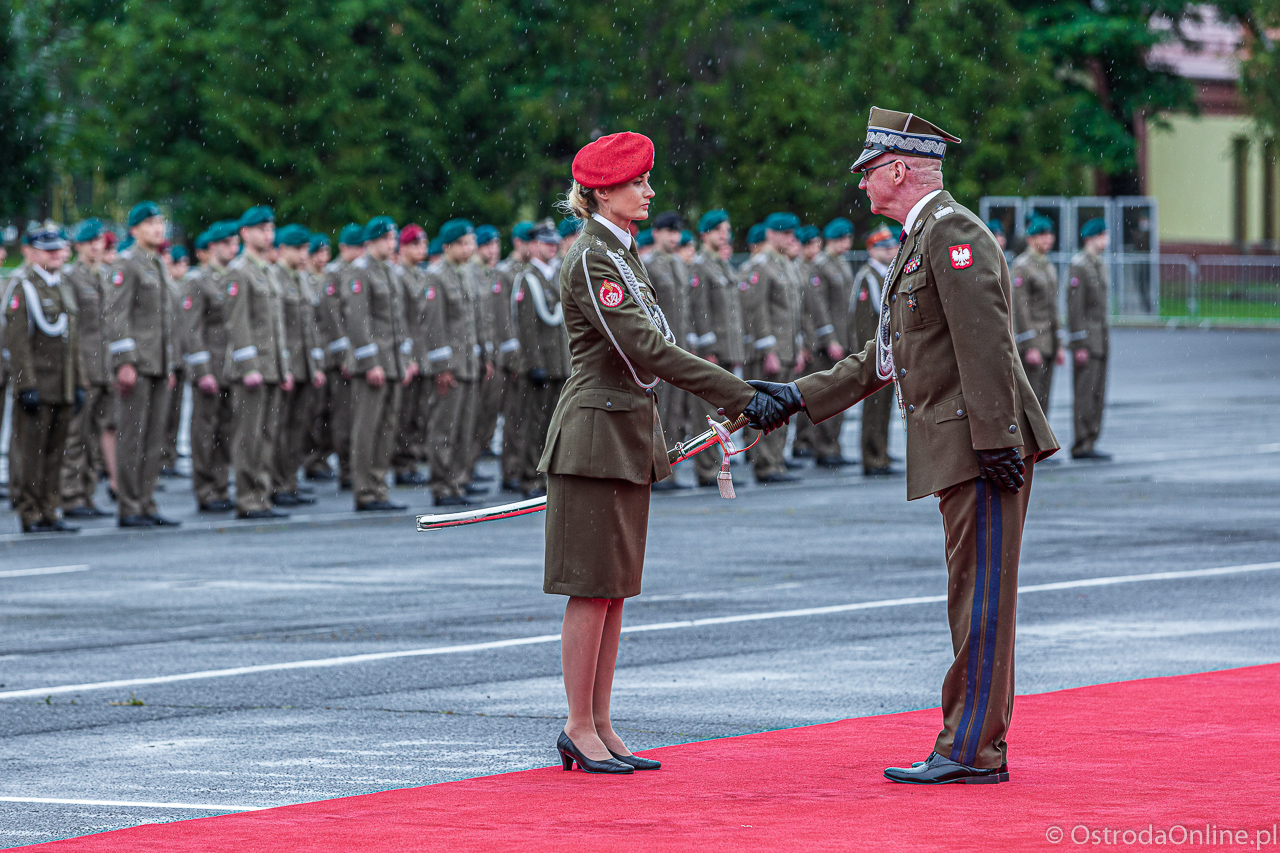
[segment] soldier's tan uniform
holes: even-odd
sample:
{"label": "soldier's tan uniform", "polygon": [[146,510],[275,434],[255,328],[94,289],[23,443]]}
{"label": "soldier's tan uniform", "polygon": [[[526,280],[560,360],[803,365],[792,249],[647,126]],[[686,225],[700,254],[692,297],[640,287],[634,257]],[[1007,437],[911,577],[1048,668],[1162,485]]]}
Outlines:
{"label": "soldier's tan uniform", "polygon": [[503,485],[518,485],[524,453],[524,432],[521,427],[521,418],[524,408],[521,377],[522,369],[521,344],[517,334],[511,304],[511,295],[514,284],[528,266],[527,262],[510,257],[497,264],[497,279],[494,284],[496,357],[495,367],[503,386],[502,416],[504,421],[500,467]]}
{"label": "soldier's tan uniform", "polygon": [[323,353],[317,346],[317,331],[311,293],[303,284],[302,273],[278,262],[271,271],[281,294],[284,332],[284,347],[289,353],[285,369],[294,376],[295,381],[290,391],[281,390],[279,422],[275,448],[273,452],[272,495],[284,494],[295,495],[298,489],[297,473],[303,461],[305,437],[309,427],[308,418],[314,406],[311,380],[313,371],[323,369]]}
{"label": "soldier's tan uniform", "polygon": [[[812,357],[805,373],[821,372],[835,365],[826,351],[830,344],[838,344],[846,353],[850,348],[847,319],[853,285],[853,275],[847,261],[821,251],[803,269],[804,292],[803,309],[807,349]],[[843,418],[838,416],[810,429],[810,443],[817,460],[840,460],[843,455],[840,434]],[[797,421],[797,433],[800,426],[807,418]]]}
{"label": "soldier's tan uniform", "polygon": [[[403,300],[400,289],[393,280],[389,264],[363,254],[344,271],[339,291],[342,295],[347,332],[350,339],[353,364],[351,458],[352,486],[356,506],[387,502],[389,493],[386,480],[396,440],[401,378],[411,358],[401,351],[401,344],[410,339],[403,314]],[[376,388],[367,381],[367,373],[376,366],[382,367],[387,377],[382,386]]]}
{"label": "soldier's tan uniform", "polygon": [[1107,365],[1109,353],[1109,323],[1108,280],[1106,266],[1101,257],[1082,250],[1073,257],[1068,275],[1068,342],[1073,353],[1084,350],[1090,356],[1083,366],[1073,360],[1074,418],[1073,454],[1091,453],[1100,433],[1105,400]]}
{"label": "soldier's tan uniform", "polygon": [[[233,430],[232,458],[236,473],[236,509],[239,514],[271,510],[273,457],[280,416],[280,384],[287,377],[291,354],[285,348],[283,297],[268,263],[245,252],[230,263],[223,277],[227,318],[227,355],[224,363],[227,377],[232,384]],[[263,382],[252,389],[244,384],[244,378],[253,371],[262,373]]]}
{"label": "soldier's tan uniform", "polygon": [[[652,389],[660,379],[704,398],[733,417],[741,413],[753,396],[752,388],[732,374],[668,342],[647,314],[657,302],[643,263],[609,228],[592,218],[570,250],[560,273],[560,289],[573,369],[553,415],[539,469],[549,475],[544,592],[575,596],[621,598],[640,593],[651,484],[670,475],[665,437]],[[640,306],[619,272],[623,264],[645,306]]]}
{"label": "soldier's tan uniform", "polygon": [[[655,248],[646,265],[658,302],[668,320],[677,345],[689,351],[696,351],[697,347],[690,318],[689,272],[683,261],[673,253],[663,252]],[[659,395],[659,408],[665,431],[674,440],[682,439],[689,432],[693,404],[689,395],[678,388],[666,388]]]}
{"label": "soldier's tan uniform", "polygon": [[431,486],[435,498],[460,497],[471,476],[468,462],[473,441],[476,416],[477,388],[481,374],[483,349],[479,341],[479,309],[475,288],[464,279],[465,269],[443,257],[428,268],[422,301],[423,309],[422,325],[426,341],[426,374],[434,378],[445,372],[451,373],[458,384],[441,395],[433,384],[428,423],[428,450],[431,472]]}
{"label": "soldier's tan uniform", "polygon": [[[567,335],[565,331],[558,287],[552,284],[552,268],[535,260],[528,265],[512,291],[512,306],[516,320],[524,369],[521,394],[524,405],[522,420],[526,432],[525,461],[520,477],[522,490],[526,492],[545,489],[545,481],[538,469],[551,417],[571,370]],[[537,382],[529,376],[531,371],[541,371],[546,377]]]}
{"label": "soldier's tan uniform", "polygon": [[174,366],[175,386],[167,401],[164,441],[161,454],[161,470],[171,476],[176,475],[179,456],[177,442],[181,419],[185,383],[187,378],[185,363],[181,357],[181,330],[183,322],[180,308],[184,290],[184,284],[166,276],[170,289],[171,328],[174,334],[175,362]]}
{"label": "soldier's tan uniform", "polygon": [[100,472],[106,470],[101,448],[101,436],[110,418],[109,408],[115,404],[111,392],[111,379],[107,366],[106,342],[103,335],[103,306],[105,271],[100,267],[92,267],[78,260],[64,267],[61,274],[63,285],[70,291],[75,304],[81,356],[85,371],[82,384],[85,390],[85,401],[80,413],[72,418],[68,433],[61,476],[63,510],[92,506]]}
{"label": "soldier's tan uniform", "polygon": [[[976,768],[997,768],[1006,761],[1006,737],[1014,701],[1013,658],[1018,566],[1022,530],[1030,493],[1034,463],[1059,447],[1024,373],[1011,330],[1012,285],[1002,252],[982,222],[943,190],[924,196],[908,218],[908,234],[895,259],[884,305],[888,315],[885,346],[893,362],[882,366],[897,380],[907,426],[907,499],[937,494],[946,529],[949,615],[955,657],[941,692],[944,726],[934,745],[937,754]],[[810,415],[817,421],[833,416],[891,382],[878,369],[875,341],[829,370],[796,381]],[[1017,494],[1004,492],[980,478],[976,450],[994,450],[1019,447],[1027,460],[1026,483]]]}
{"label": "soldier's tan uniform", "polygon": [[[323,471],[328,472],[327,457],[332,451],[332,444],[328,434],[328,393],[327,384],[316,389],[307,378],[307,410],[304,415],[305,422],[302,443],[302,465],[305,473],[309,475]],[[313,367],[324,374],[328,361],[325,345],[329,342],[322,335],[319,324],[324,288],[323,280],[309,269],[299,270],[299,280],[308,303],[308,309],[305,315],[310,336],[308,347]]]}
{"label": "soldier's tan uniform", "polygon": [[[412,476],[417,474],[418,465],[426,460],[427,420],[427,387],[425,378],[419,373],[407,386],[402,387],[398,424],[397,441],[391,465],[396,477]],[[424,336],[418,325],[422,309],[420,303],[425,287],[425,269],[419,266],[407,267],[395,262],[391,267],[403,304],[407,338],[411,341],[408,354],[415,362],[422,363]]]}
{"label": "soldier's tan uniform", "polygon": [[[228,351],[226,292],[223,279],[225,269],[209,265],[194,267],[185,277],[180,316],[183,358],[192,386],[192,408],[190,432],[193,489],[198,505],[203,506],[228,500],[233,428],[232,397],[227,371]],[[216,394],[208,394],[199,387],[200,380],[206,375],[215,377],[218,386]]]}
{"label": "soldier's tan uniform", "polygon": [[[792,381],[801,333],[800,322],[801,285],[795,264],[782,254],[769,250],[746,272],[753,318],[750,324],[755,338],[747,375],[752,378],[784,383]],[[780,429],[760,439],[752,453],[755,474],[758,480],[787,471],[784,456],[786,429]],[[780,360],[780,374],[765,373],[765,358],[771,352]]]}
{"label": "soldier's tan uniform", "polygon": [[474,441],[471,456],[475,461],[491,443],[502,407],[505,390],[505,375],[498,365],[500,344],[511,336],[511,322],[509,300],[504,304],[501,300],[509,292],[500,278],[497,269],[486,266],[477,256],[473,260],[473,280],[476,286],[481,318],[482,339],[481,343],[486,361],[494,365],[494,372],[489,380],[481,382]]}
{"label": "soldier's tan uniform", "polygon": [[129,394],[117,394],[117,482],[119,518],[159,514],[153,496],[159,475],[170,393],[169,380],[179,351],[172,326],[172,292],[160,258],[137,245],[121,253],[108,276],[104,321],[110,368],[114,376],[125,363],[136,366],[138,382]]}
{"label": "soldier's tan uniform", "polygon": [[[47,280],[37,268],[23,264],[6,281],[4,345],[7,350],[14,394],[10,456],[21,461],[10,475],[11,498],[24,526],[42,523],[56,523],[61,502],[61,469],[69,425],[72,419],[75,390],[83,383],[84,368],[80,348],[75,305],[56,273],[47,273]],[[19,396],[25,390],[36,390],[40,404],[31,413],[20,403]]]}
{"label": "soldier's tan uniform", "polygon": [[[878,328],[882,280],[889,269],[869,260],[855,275],[847,316],[849,328],[849,350],[855,352],[861,350],[867,342],[874,339]],[[891,467],[888,432],[894,407],[894,388],[887,387],[866,398],[862,403],[860,444],[861,448],[861,462],[864,473],[882,471]]]}
{"label": "soldier's tan uniform", "polygon": [[[1024,368],[1043,411],[1048,412],[1054,363],[1058,346],[1059,315],[1058,310],[1058,281],[1056,269],[1046,256],[1028,248],[1016,258],[1012,269],[1014,322],[1015,340],[1024,359]],[[1039,351],[1043,362],[1037,367],[1025,364],[1025,354],[1032,349]]]}
{"label": "soldier's tan uniform", "polygon": [[[690,270],[690,320],[697,342],[695,351],[704,358],[714,358],[717,364],[727,370],[741,372],[745,361],[742,303],[737,279],[728,261],[701,252],[695,255]],[[720,462],[715,453],[700,453],[694,459],[695,471],[700,485],[715,485]],[[691,397],[692,432],[697,433],[704,429],[706,416],[718,417],[715,411],[701,398]]]}
{"label": "soldier's tan uniform", "polygon": [[[338,475],[341,486],[349,486],[351,480],[350,465],[352,409],[352,372],[354,368],[350,337],[347,333],[343,299],[341,289],[344,277],[350,265],[339,258],[326,265],[320,285],[319,304],[316,311],[318,338],[325,351],[325,400],[320,431],[320,452],[326,455],[331,450],[338,458]],[[319,466],[320,459],[311,459],[309,465]]]}

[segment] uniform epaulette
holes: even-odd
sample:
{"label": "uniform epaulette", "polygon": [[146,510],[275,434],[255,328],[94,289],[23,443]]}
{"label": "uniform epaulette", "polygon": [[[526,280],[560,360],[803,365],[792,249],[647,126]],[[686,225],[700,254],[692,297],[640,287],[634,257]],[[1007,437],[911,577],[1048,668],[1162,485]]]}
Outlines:
{"label": "uniform epaulette", "polygon": [[336,272],[339,268],[340,260],[336,259],[326,264],[323,270],[328,273]]}
{"label": "uniform epaulette", "polygon": [[367,255],[362,255],[352,262],[351,266],[359,269],[363,269],[367,268],[369,263]]}

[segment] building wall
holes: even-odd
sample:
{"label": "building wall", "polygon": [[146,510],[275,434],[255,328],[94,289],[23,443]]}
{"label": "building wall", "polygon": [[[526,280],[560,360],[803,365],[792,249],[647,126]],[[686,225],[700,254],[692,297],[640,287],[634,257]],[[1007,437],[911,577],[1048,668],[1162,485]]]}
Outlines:
{"label": "building wall", "polygon": [[[1253,121],[1245,115],[1198,115],[1169,114],[1162,116],[1163,128],[1153,122],[1147,126],[1146,151],[1146,193],[1159,198],[1159,228],[1162,244],[1233,244],[1235,234],[1237,187],[1236,139],[1248,139],[1248,152],[1244,181],[1245,203],[1245,244],[1255,246],[1264,240],[1263,145]],[[1280,204],[1275,191],[1271,202],[1274,211]]]}

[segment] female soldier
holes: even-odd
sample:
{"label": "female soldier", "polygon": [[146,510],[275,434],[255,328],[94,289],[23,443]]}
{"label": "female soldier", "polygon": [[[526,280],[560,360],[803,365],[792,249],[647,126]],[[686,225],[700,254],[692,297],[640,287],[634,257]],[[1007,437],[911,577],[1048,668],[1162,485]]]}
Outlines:
{"label": "female soldier", "polygon": [[726,371],[678,347],[656,299],[630,231],[632,221],[647,219],[652,192],[648,178],[655,157],[652,141],[640,134],[625,132],[603,137],[581,149],[572,163],[573,182],[563,207],[585,223],[564,259],[559,278],[564,324],[570,340],[572,371],[553,414],[538,470],[548,474],[544,592],[569,596],[562,632],[562,663],[569,710],[568,721],[556,744],[566,771],[576,762],[587,772],[624,773],[660,767],[659,762],[633,756],[612,728],[609,708],[625,598],[640,593],[651,485],[671,474],[653,391],[662,379],[709,401],[732,417],[745,412],[753,425],[772,430],[786,421],[775,402]]}

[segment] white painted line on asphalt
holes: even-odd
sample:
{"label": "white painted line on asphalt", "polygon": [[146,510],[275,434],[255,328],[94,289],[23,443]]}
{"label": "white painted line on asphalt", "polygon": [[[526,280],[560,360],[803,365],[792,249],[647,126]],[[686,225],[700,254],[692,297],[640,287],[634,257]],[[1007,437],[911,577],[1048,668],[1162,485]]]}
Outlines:
{"label": "white painted line on asphalt", "polygon": [[[169,675],[15,690],[0,692],[0,699],[39,698],[53,695],[227,677],[268,672],[331,667],[402,658],[446,655],[558,642],[559,633],[478,643],[246,666]],[[623,627],[622,633],[635,633],[823,615],[922,604],[946,602],[946,595],[909,597],[807,608],[647,624]],[[1135,583],[1223,576],[1280,569],[1280,561],[1235,566],[1080,579],[1019,587],[1020,594]]]}
{"label": "white painted line on asphalt", "polygon": [[85,564],[72,565],[0,571],[0,578],[47,575],[88,571],[90,566]]}
{"label": "white painted line on asphalt", "polygon": [[158,808],[226,812],[245,812],[263,810],[270,807],[233,805],[200,804],[99,800],[0,796],[0,802],[42,804],[99,806],[143,808]]}

